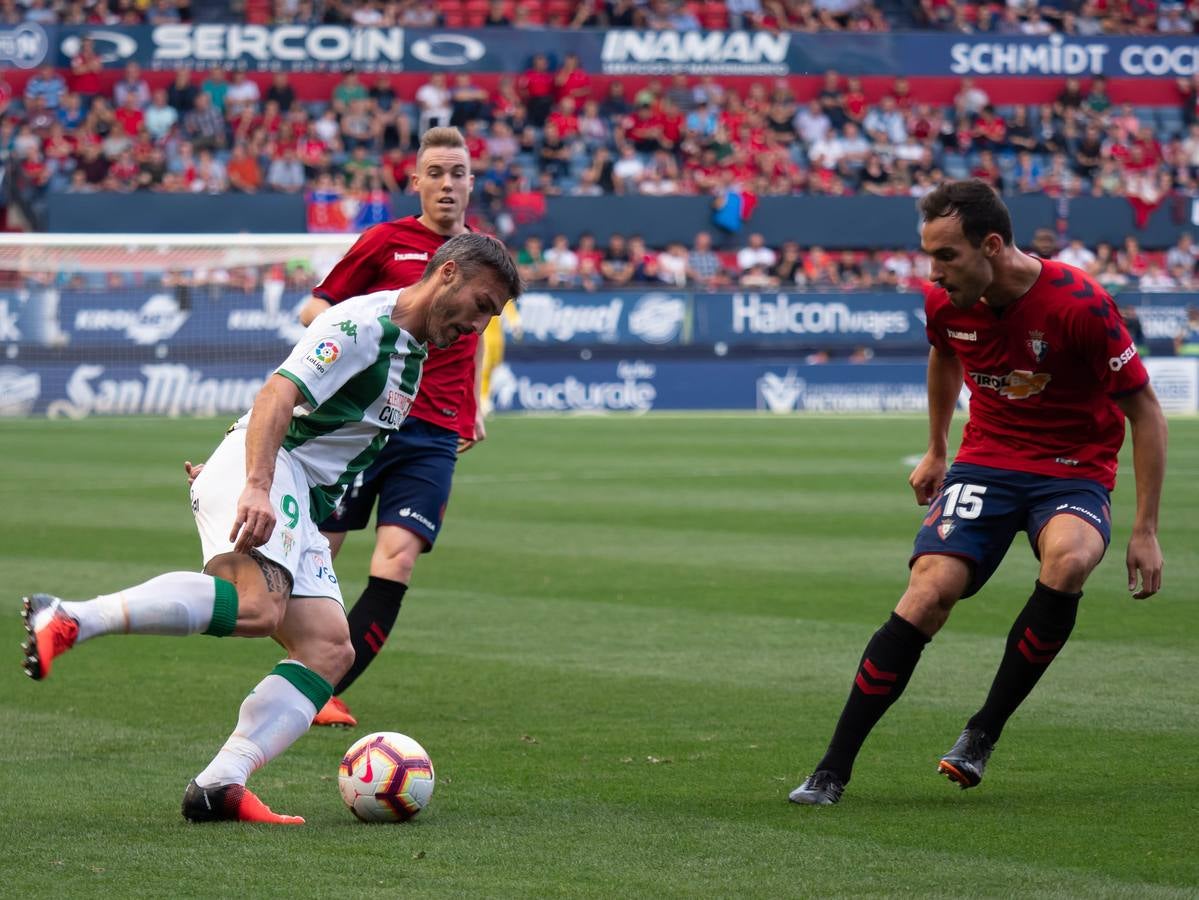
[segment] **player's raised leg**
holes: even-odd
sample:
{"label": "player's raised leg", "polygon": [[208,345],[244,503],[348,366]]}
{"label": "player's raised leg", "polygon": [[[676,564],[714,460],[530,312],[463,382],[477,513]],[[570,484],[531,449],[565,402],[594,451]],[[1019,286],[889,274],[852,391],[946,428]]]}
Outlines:
{"label": "player's raised leg", "polygon": [[[1073,629],[1084,583],[1105,552],[1108,535],[1077,515],[1067,514],[1052,516],[1036,538],[1042,566],[1034,590],[1010,630],[1001,662],[983,707],[971,717],[957,742],[941,759],[937,770],[965,789],[979,785],[989,758],[1009,718],[1026,698],[1067,641]],[[1096,504],[1096,516],[1098,521],[1101,503]]]}
{"label": "player's raised leg", "polygon": [[331,683],[340,677],[353,659],[343,609],[338,601],[328,597],[298,597],[287,600],[287,610],[274,636],[286,649],[289,657],[278,664],[242,701],[236,728],[210,763],[189,785],[183,803],[183,815],[193,821],[239,820],[280,824],[302,824],[303,818],[272,813],[245,785],[251,774],[287,749],[307,731],[316,712],[327,701],[332,691]]}
{"label": "player's raised leg", "polygon": [[869,733],[904,690],[915,668],[924,647],[944,624],[954,604],[965,591],[970,578],[970,568],[961,558],[944,555],[926,555],[918,558],[913,566],[908,587],[888,621],[872,636],[865,649],[846,702],[827,750],[813,772],[788,798],[793,802],[806,805],[828,805],[838,802],[851,777],[854,762]]}
{"label": "player's raised leg", "polygon": [[172,572],[154,578],[142,584],[86,601],[65,601],[47,594],[35,594],[23,599],[23,616],[28,637],[23,647],[25,653],[24,668],[29,677],[40,680],[48,676],[54,659],[72,647],[98,636],[113,634],[189,635],[201,632],[216,636],[234,634],[240,613],[249,620],[257,617],[259,603],[267,598],[254,595],[241,600],[236,585],[227,579],[204,573]]}

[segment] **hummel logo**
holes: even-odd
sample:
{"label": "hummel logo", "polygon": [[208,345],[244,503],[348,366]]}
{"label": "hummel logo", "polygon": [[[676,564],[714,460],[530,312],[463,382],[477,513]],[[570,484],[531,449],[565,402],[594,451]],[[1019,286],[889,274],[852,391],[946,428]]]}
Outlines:
{"label": "hummel logo", "polygon": [[957,331],[953,329],[947,329],[948,336],[951,338],[961,340],[975,342],[978,340],[977,331],[966,332],[962,331]]}
{"label": "hummel logo", "polygon": [[418,252],[406,253],[394,252],[394,261],[426,261],[430,258],[428,252]]}

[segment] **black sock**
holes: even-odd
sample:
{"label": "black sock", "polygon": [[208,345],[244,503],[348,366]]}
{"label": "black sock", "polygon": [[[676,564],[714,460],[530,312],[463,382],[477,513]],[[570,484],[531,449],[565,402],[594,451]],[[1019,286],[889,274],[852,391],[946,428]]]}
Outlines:
{"label": "black sock", "polygon": [[848,783],[856,757],[870,731],[903,691],[911,677],[923,649],[931,638],[893,612],[890,618],[872,637],[867,645],[850,693],[825,755],[816,768],[830,770]]}
{"label": "black sock", "polygon": [[1029,693],[1067,640],[1074,625],[1081,593],[1064,593],[1043,585],[1038,580],[1029,600],[1017,618],[1009,634],[1005,651],[989,693],[983,706],[969,721],[967,727],[981,729],[996,742],[1006,722]]}
{"label": "black sock", "polygon": [[351,639],[356,655],[352,666],[335,687],[333,693],[340,696],[370,664],[381,650],[396,620],[407,586],[401,582],[370,576],[366,587],[358,600],[348,614],[348,621]]}

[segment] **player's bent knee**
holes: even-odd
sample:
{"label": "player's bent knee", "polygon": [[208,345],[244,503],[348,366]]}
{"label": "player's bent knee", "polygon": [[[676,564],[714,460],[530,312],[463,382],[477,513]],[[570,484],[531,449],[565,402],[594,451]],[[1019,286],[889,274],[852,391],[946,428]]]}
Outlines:
{"label": "player's bent knee", "polygon": [[350,670],[355,658],[355,651],[347,633],[343,641],[334,639],[306,641],[290,650],[292,656],[332,684],[336,684]]}
{"label": "player's bent knee", "polygon": [[417,560],[423,552],[425,544],[423,538],[413,532],[398,526],[384,525],[377,528],[376,545],[371,561],[371,575],[409,584]]}
{"label": "player's bent knee", "polygon": [[1070,548],[1046,556],[1042,561],[1040,580],[1048,586],[1060,591],[1073,592],[1081,590],[1087,578],[1099,560],[1096,555],[1084,548]]}

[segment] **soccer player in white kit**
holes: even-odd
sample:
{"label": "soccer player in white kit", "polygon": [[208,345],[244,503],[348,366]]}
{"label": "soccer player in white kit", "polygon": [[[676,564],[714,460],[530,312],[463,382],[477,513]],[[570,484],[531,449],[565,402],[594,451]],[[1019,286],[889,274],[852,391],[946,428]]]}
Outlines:
{"label": "soccer player in white kit", "polygon": [[417,393],[428,343],[444,348],[463,335],[481,332],[522,289],[521,280],[504,245],[489,237],[469,232],[446,241],[430,260],[421,281],[401,291],[383,291],[347,300],[319,316],[261,390],[251,410],[232,427],[192,486],[191,496],[205,562],[202,573],[172,572],[116,593],[74,603],[43,593],[24,598],[24,669],[35,681],[47,677],[54,659],[80,642],[111,633],[275,637],[288,654],[243,700],[235,730],[206,768],[187,786],[182,813],[191,821],[229,820],[302,825],[302,817],[275,814],[245,786],[249,776],[300,738],[355,658],[327,540],[316,526],[336,505],[343,489],[375,456],[390,432],[399,428]]}

